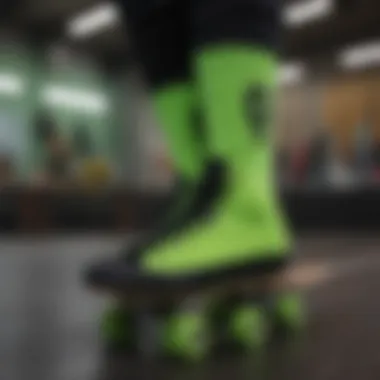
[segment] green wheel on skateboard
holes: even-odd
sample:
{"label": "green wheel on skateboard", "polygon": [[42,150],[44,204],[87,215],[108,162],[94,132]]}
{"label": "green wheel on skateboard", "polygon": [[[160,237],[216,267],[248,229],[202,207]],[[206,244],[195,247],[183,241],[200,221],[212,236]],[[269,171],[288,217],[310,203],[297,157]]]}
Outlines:
{"label": "green wheel on skateboard", "polygon": [[262,348],[269,340],[270,331],[267,317],[264,306],[254,305],[242,305],[237,307],[232,313],[230,321],[230,326],[232,338],[238,345],[247,350],[256,350]]}
{"label": "green wheel on skateboard", "polygon": [[303,330],[306,324],[305,307],[303,301],[302,296],[298,294],[290,294],[284,295],[278,297],[275,303],[274,310],[274,316],[276,325],[283,330],[293,332],[298,332]]}
{"label": "green wheel on skateboard", "polygon": [[166,320],[162,332],[162,343],[165,355],[188,361],[199,361],[206,357],[209,351],[211,343],[208,325],[206,316],[202,313],[182,312],[169,315]]}
{"label": "green wheel on skateboard", "polygon": [[112,350],[120,350],[124,349],[131,348],[133,344],[133,333],[135,329],[133,325],[133,320],[132,316],[128,311],[121,307],[117,306],[106,311],[102,319],[101,326],[101,336],[104,342],[107,349]]}

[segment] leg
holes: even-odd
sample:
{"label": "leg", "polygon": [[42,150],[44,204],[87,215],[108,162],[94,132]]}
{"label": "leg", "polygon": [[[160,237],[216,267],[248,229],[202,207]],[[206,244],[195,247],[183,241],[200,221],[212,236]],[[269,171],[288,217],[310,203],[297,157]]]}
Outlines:
{"label": "leg", "polygon": [[[122,255],[122,261],[131,264],[138,265],[139,258],[142,252],[176,228],[197,212],[201,205],[203,180],[202,179],[204,152],[194,127],[193,112],[195,105],[192,82],[190,78],[188,54],[188,24],[185,6],[171,0],[158,5],[156,0],[117,0],[123,11],[129,29],[128,33],[133,45],[133,54],[143,69],[159,123],[163,130],[180,185],[175,194],[173,204],[158,229],[150,236],[141,241]],[[136,345],[137,318],[134,314],[117,304],[116,307],[106,312],[102,326],[104,338],[112,348],[135,349]]]}
{"label": "leg", "polygon": [[277,89],[277,42],[279,18],[277,1],[259,0],[194,0],[192,9],[193,31],[193,71],[206,126],[206,136],[208,153],[219,169],[218,186],[211,201],[212,209],[207,218],[166,244],[156,247],[144,255],[144,265],[152,271],[159,273],[210,273],[234,266],[260,265],[267,262],[284,262],[291,247],[291,239],[277,200],[273,177],[273,155],[271,139],[274,123],[274,108]]}
{"label": "leg", "polygon": [[[274,106],[277,88],[277,57],[278,3],[273,0],[194,0],[191,10],[192,26],[193,76],[204,120],[207,153],[213,162],[215,175],[212,195],[208,199],[208,212],[204,218],[198,218],[169,238],[144,250],[140,257],[138,269],[116,265],[94,268],[92,281],[103,286],[130,289],[141,285],[144,291],[174,290],[184,285],[196,286],[201,290],[210,283],[223,283],[232,276],[237,282],[242,275],[254,276],[280,269],[287,259],[292,247],[292,241],[277,199],[273,178],[273,154],[271,137],[274,121]],[[262,320],[256,309],[249,310],[244,306],[234,314],[236,334],[244,336],[243,330],[254,320]],[[260,336],[247,343],[253,346],[262,340]],[[180,325],[187,326],[186,314],[182,315]]]}
{"label": "leg", "polygon": [[[214,279],[218,281],[231,274],[236,276],[240,271],[254,275],[280,268],[288,258],[292,243],[288,228],[279,206],[273,177],[273,155],[271,137],[274,121],[274,102],[277,89],[277,58],[275,50],[275,31],[278,25],[277,2],[264,0],[225,0],[221,3],[215,0],[200,0],[194,3],[193,13],[194,37],[194,76],[202,111],[204,115],[207,152],[213,161],[215,169],[213,192],[208,199],[208,212],[204,218],[198,218],[173,236],[147,249],[140,257],[139,270],[126,274],[125,268],[113,266],[92,271],[94,282],[129,288],[130,283],[141,282],[146,290],[146,281],[155,291],[161,286],[174,288],[189,283],[201,285]],[[173,277],[181,280],[173,283]]]}
{"label": "leg", "polygon": [[203,211],[208,202],[213,185],[213,169],[211,165],[206,165],[206,150],[197,110],[198,106],[193,82],[190,71],[189,49],[190,45],[188,10],[187,1],[129,0],[118,0],[125,14],[132,38],[134,54],[142,67],[150,90],[157,117],[165,136],[168,148],[176,174],[178,185],[175,189],[173,205],[161,221],[158,229],[150,236],[127,252],[128,262],[138,262],[141,253],[183,226],[191,219],[197,218]]}

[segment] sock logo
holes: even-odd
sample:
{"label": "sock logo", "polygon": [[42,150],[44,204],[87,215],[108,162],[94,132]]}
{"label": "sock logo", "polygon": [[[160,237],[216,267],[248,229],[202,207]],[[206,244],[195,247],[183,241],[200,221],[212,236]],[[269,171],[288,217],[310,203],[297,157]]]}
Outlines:
{"label": "sock logo", "polygon": [[266,134],[268,124],[270,120],[271,116],[271,90],[263,85],[254,85],[247,88],[244,97],[244,105],[245,113],[248,123],[252,126],[253,130],[257,136],[262,137]]}

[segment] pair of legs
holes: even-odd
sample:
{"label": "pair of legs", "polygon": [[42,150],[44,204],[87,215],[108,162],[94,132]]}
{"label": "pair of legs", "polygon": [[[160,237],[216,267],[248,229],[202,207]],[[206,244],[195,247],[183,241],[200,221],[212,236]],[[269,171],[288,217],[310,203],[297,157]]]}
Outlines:
{"label": "pair of legs", "polygon": [[177,206],[177,213],[171,226],[142,245],[134,247],[131,261],[103,264],[90,270],[90,280],[95,283],[116,287],[150,283],[153,287],[175,283],[176,279],[199,282],[231,272],[235,274],[247,267],[252,268],[252,273],[279,267],[287,257],[291,243],[286,224],[279,208],[273,176],[273,151],[271,139],[274,123],[277,82],[277,53],[279,29],[279,6],[276,0],[119,0],[125,13],[135,50],[146,75],[159,122],[164,130],[175,169],[190,190],[183,203]]}

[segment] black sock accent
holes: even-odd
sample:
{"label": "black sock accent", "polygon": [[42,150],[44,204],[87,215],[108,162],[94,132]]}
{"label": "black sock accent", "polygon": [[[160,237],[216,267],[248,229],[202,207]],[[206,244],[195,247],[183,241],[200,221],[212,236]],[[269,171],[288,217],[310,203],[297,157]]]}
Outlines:
{"label": "black sock accent", "polygon": [[171,235],[178,234],[189,225],[205,217],[210,214],[214,206],[219,199],[225,187],[226,175],[225,167],[218,162],[210,162],[207,166],[202,179],[198,184],[190,184],[185,182],[180,179],[178,184],[175,188],[175,193],[172,202],[172,207],[176,207],[186,192],[190,194],[190,199],[179,219],[166,221],[164,220],[158,228],[149,236],[140,243],[129,249],[125,257],[129,264],[138,265],[141,256],[152,246],[157,244],[161,241],[170,237]]}

